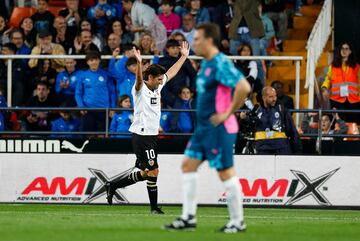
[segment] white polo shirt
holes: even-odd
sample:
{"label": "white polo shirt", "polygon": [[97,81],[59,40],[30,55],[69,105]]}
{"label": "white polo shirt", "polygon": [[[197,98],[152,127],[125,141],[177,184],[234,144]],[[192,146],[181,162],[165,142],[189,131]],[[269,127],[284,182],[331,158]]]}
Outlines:
{"label": "white polo shirt", "polygon": [[163,84],[159,85],[158,89],[153,91],[149,89],[145,83],[143,83],[141,89],[138,91],[135,90],[135,84],[132,89],[132,93],[134,101],[134,120],[132,124],[129,129],[130,132],[135,133],[139,135],[143,135],[147,136],[152,135],[158,135],[159,133],[161,112],[161,91],[164,86],[168,81],[168,77],[165,73],[163,80]]}

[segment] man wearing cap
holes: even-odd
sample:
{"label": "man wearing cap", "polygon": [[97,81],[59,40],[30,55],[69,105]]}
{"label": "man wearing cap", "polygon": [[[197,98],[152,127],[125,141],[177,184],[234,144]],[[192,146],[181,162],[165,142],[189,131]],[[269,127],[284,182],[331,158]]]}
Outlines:
{"label": "man wearing cap", "polygon": [[[52,43],[52,35],[50,31],[48,30],[44,30],[39,33],[39,44],[32,49],[31,55],[65,55],[65,51],[63,47],[60,44]],[[58,72],[64,71],[64,65],[65,67],[64,59],[51,59],[52,67]],[[38,59],[30,59],[29,63],[29,67],[32,68],[36,67],[38,63]]]}

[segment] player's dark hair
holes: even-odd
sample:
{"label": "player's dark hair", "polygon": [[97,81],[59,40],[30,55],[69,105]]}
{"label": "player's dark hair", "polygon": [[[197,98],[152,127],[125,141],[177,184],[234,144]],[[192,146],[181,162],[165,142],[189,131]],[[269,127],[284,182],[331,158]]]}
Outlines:
{"label": "player's dark hair", "polygon": [[144,72],[144,77],[145,81],[148,80],[150,75],[154,77],[155,78],[165,74],[166,73],[166,69],[162,66],[157,64],[151,64]]}
{"label": "player's dark hair", "polygon": [[221,42],[221,36],[220,29],[218,25],[213,23],[203,23],[198,25],[194,28],[197,30],[203,30],[204,37],[206,38],[210,38],[212,39],[215,46],[219,47]]}
{"label": "player's dark hair", "polygon": [[177,40],[173,39],[169,39],[166,44],[166,48],[175,47],[180,47],[180,44]]}
{"label": "player's dark hair", "polygon": [[90,50],[86,52],[86,61],[93,59],[97,59],[101,60],[101,53],[98,51]]}
{"label": "player's dark hair", "polygon": [[136,65],[137,63],[137,59],[135,57],[131,57],[127,60],[126,65],[127,67],[132,65]]}

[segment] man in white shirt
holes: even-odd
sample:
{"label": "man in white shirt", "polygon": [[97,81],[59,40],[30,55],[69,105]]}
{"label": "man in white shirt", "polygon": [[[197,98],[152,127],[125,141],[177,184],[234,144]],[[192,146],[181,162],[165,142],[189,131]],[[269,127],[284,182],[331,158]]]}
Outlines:
{"label": "man in white shirt", "polygon": [[181,56],[179,60],[167,71],[161,66],[156,64],[150,65],[143,73],[142,66],[142,60],[140,52],[133,47],[134,54],[137,60],[136,82],[132,89],[132,94],[134,98],[134,120],[129,130],[133,135],[132,140],[133,148],[137,158],[135,166],[141,170],[133,172],[115,181],[109,182],[105,185],[107,193],[107,200],[111,206],[113,197],[117,188],[122,188],[133,184],[137,182],[147,180],[147,187],[151,208],[151,213],[156,214],[163,214],[163,211],[158,207],[157,202],[158,193],[157,184],[158,169],[157,156],[157,144],[160,125],[161,107],[161,90],[165,85],[169,81],[176,75],[186,60],[189,54],[189,46],[187,42],[183,42],[180,48]]}

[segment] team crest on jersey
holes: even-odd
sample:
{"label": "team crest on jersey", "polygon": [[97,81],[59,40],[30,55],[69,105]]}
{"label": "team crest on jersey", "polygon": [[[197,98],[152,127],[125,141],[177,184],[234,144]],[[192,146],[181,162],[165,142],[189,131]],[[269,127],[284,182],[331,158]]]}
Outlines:
{"label": "team crest on jersey", "polygon": [[153,161],[155,160],[150,159],[148,162],[149,165],[152,166],[153,166],[155,162]]}
{"label": "team crest on jersey", "polygon": [[103,76],[99,76],[98,80],[100,81],[104,81],[104,77]]}
{"label": "team crest on jersey", "polygon": [[208,77],[210,76],[212,71],[210,67],[208,67],[205,71],[205,76]]}

